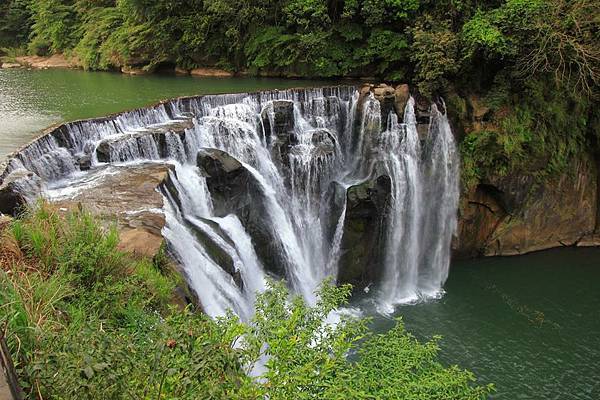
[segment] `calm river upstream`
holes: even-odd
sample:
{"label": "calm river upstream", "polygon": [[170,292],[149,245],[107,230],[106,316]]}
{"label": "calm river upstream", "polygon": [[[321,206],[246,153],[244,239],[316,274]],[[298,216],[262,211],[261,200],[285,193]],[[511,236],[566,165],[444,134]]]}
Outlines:
{"label": "calm river upstream", "polygon": [[180,96],[223,93],[247,92],[271,89],[282,89],[303,86],[316,86],[331,85],[332,81],[312,81],[283,79],[233,78],[211,78],[177,77],[169,75],[129,76],[117,73],[54,69],[44,70],[0,70],[0,159],[28,142],[43,129],[53,124],[72,120],[96,117],[129,109],[141,107],[166,99]]}
{"label": "calm river upstream", "polygon": [[[497,389],[495,399],[600,399],[600,249],[567,249],[547,251],[519,257],[481,259],[454,263],[445,287],[446,293],[441,299],[397,308],[397,315],[402,317],[409,331],[425,341],[439,334],[442,360],[473,371],[482,383],[494,382]],[[185,95],[255,91],[265,89],[326,85],[330,82],[243,78],[204,78],[161,76],[132,77],[111,73],[94,73],[71,70],[28,71],[24,70],[0,70],[0,159],[29,141],[41,130],[52,124],[78,119],[94,117],[151,104],[160,100]],[[390,327],[394,320],[376,315],[373,322],[374,330],[381,331]]]}

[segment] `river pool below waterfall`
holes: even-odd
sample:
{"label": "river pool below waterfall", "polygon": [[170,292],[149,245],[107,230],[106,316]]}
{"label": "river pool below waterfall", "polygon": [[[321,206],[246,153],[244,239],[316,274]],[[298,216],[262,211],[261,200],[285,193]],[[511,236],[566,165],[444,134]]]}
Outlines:
{"label": "river pool below waterfall", "polygon": [[[398,307],[395,314],[402,317],[408,329],[419,338],[426,340],[435,335],[443,336],[440,342],[442,361],[474,371],[481,383],[494,382],[497,388],[496,399],[599,399],[600,393],[600,249],[558,249],[518,257],[482,259],[452,263],[450,277],[444,286],[446,293],[439,299]],[[12,71],[0,70],[0,159],[28,141],[41,129],[50,124],[76,119],[92,117],[142,106],[167,98],[184,95],[253,91],[265,89],[323,85],[323,82],[287,80],[239,78],[201,78],[161,76],[129,77],[117,74],[64,70],[30,71],[20,70]],[[389,328],[394,320],[374,313],[373,327],[377,332]]]}
{"label": "river pool below waterfall", "polygon": [[[600,399],[600,248],[579,249],[565,248],[545,251],[522,256],[493,258],[454,262],[442,298],[419,304],[398,307],[396,315],[402,317],[407,328],[420,339],[429,339],[434,335],[441,335],[440,347],[443,361],[473,371],[482,383],[494,382],[498,391],[492,398],[509,400],[518,399]],[[374,323],[375,330],[383,330],[391,326],[393,321],[376,316]]]}

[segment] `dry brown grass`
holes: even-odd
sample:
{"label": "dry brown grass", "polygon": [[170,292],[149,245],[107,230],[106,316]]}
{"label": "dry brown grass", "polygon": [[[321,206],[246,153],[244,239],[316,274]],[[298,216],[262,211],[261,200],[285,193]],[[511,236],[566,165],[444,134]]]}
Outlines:
{"label": "dry brown grass", "polygon": [[16,240],[10,231],[8,222],[4,223],[0,222],[0,268],[6,272],[8,272],[12,269],[13,265],[17,264],[23,261],[24,256]]}

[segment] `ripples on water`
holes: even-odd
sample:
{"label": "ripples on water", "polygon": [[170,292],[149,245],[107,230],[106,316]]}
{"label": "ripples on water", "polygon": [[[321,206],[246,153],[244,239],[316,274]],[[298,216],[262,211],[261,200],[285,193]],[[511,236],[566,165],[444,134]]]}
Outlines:
{"label": "ripples on water", "polygon": [[[495,382],[497,389],[494,399],[525,399],[600,400],[600,249],[591,249],[559,249],[518,257],[494,258],[455,263],[445,287],[447,293],[439,300],[399,308],[397,315],[402,316],[408,329],[421,339],[427,339],[436,334],[442,334],[441,355],[444,361],[473,371],[482,383]],[[375,330],[387,329],[393,322],[378,317],[374,322]]]}

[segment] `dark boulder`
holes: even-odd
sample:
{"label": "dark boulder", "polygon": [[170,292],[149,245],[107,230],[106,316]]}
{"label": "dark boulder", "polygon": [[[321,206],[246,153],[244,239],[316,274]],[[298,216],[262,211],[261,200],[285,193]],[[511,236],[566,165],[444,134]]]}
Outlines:
{"label": "dark boulder", "polygon": [[355,290],[360,290],[372,283],[376,282],[381,278],[383,265],[381,257],[384,252],[387,215],[390,206],[391,184],[390,178],[384,174],[377,178],[369,180],[357,185],[351,186],[346,193],[347,204],[344,225],[344,231],[340,250],[341,256],[339,266],[338,283],[351,283]]}
{"label": "dark boulder", "polygon": [[20,169],[12,172],[4,178],[0,187],[0,213],[15,216],[19,214],[28,203],[34,200],[38,197],[41,191],[41,180],[35,173],[25,170]]}
{"label": "dark boulder", "polygon": [[324,232],[326,238],[330,245],[332,244],[337,226],[342,213],[344,204],[346,200],[346,190],[343,185],[336,181],[334,181],[329,184],[320,208],[320,219],[322,231]]}
{"label": "dark boulder", "polygon": [[208,227],[206,227],[189,220],[186,221],[188,226],[192,229],[197,239],[206,251],[209,257],[234,279],[235,283],[241,288],[243,289],[243,282],[241,278],[240,272],[236,266],[233,259],[216,240],[207,231],[209,228],[215,234],[219,236],[223,242],[225,242],[234,248],[234,245],[225,233],[221,229],[219,225],[213,221],[202,218],[200,221]]}
{"label": "dark boulder", "polygon": [[77,159],[77,163],[81,171],[86,171],[90,169],[91,167],[92,160],[91,155],[86,154],[82,156]]}
{"label": "dark boulder", "polygon": [[229,154],[221,150],[209,148],[205,148],[200,150],[197,156],[197,165],[205,173],[207,185],[213,202],[215,216],[225,216],[229,214],[235,214],[238,218],[251,238],[258,257],[267,269],[283,276],[285,260],[277,241],[273,234],[268,217],[268,205],[265,199],[263,191],[259,183],[251,173],[237,160]]}
{"label": "dark boulder", "polygon": [[335,139],[329,131],[325,129],[319,129],[314,131],[311,138],[311,142],[315,147],[318,154],[332,154],[335,150]]}
{"label": "dark boulder", "polygon": [[295,125],[294,110],[294,102],[285,100],[277,100],[263,110],[261,114],[262,125],[264,129],[264,135],[265,141],[270,147],[274,158],[283,166],[287,166],[290,147],[298,142],[294,132]]}
{"label": "dark boulder", "polygon": [[197,155],[197,166],[205,173],[207,185],[213,201],[214,211],[217,216],[223,216],[233,213],[249,204],[253,204],[253,198],[257,197],[259,189],[258,183],[249,171],[236,159],[224,151],[211,148],[204,148],[199,151]]}
{"label": "dark boulder", "polygon": [[96,148],[96,157],[99,162],[103,162],[107,163],[111,161],[111,142],[109,141],[102,141]]}

